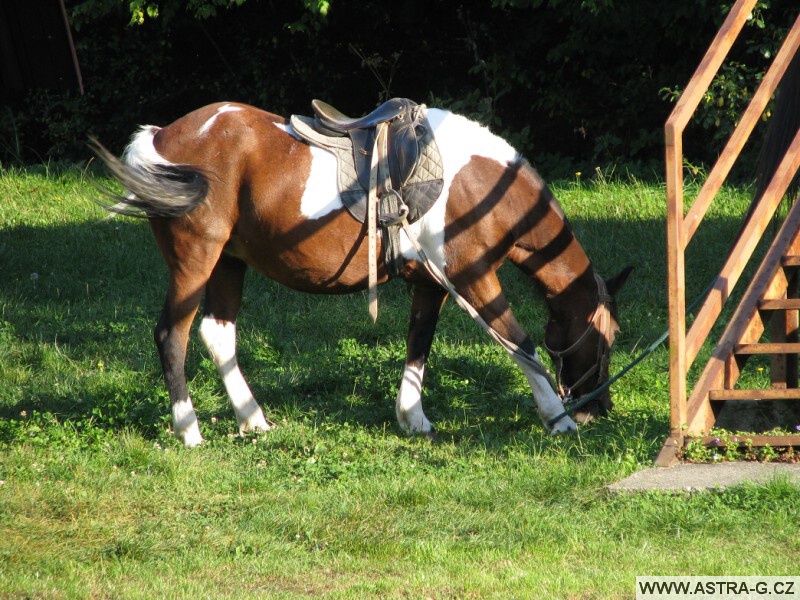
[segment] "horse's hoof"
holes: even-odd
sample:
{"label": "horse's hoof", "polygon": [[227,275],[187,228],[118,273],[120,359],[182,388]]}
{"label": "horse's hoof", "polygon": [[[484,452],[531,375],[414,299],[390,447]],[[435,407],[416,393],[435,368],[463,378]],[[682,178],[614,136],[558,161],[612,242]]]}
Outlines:
{"label": "horse's hoof", "polygon": [[255,434],[262,434],[276,428],[276,424],[266,419],[262,414],[260,414],[256,417],[252,418],[248,421],[241,423],[239,427],[239,431],[240,435]]}
{"label": "horse's hoof", "polygon": [[203,443],[204,439],[200,431],[196,420],[191,423],[187,427],[174,429],[173,433],[178,440],[183,443],[185,448],[192,448],[200,446]]}
{"label": "horse's hoof", "polygon": [[400,426],[400,432],[407,437],[419,437],[432,442],[437,440],[437,436],[436,428],[429,424],[428,423],[427,428],[421,428],[417,429],[401,425]]}
{"label": "horse's hoof", "polygon": [[196,434],[192,433],[183,435],[175,435],[183,444],[185,448],[192,448],[199,447],[203,442],[204,440],[198,429]]}

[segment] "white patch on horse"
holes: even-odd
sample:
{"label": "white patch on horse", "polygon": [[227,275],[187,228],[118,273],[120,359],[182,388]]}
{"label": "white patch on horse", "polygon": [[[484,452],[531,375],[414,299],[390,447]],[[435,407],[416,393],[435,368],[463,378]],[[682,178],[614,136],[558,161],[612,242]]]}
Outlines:
{"label": "white patch on horse", "polygon": [[396,402],[396,414],[399,425],[403,431],[409,434],[429,433],[434,429],[423,411],[421,399],[422,387],[424,372],[424,365],[413,363],[406,364]]}
{"label": "white patch on horse", "polygon": [[198,131],[198,137],[201,137],[207,133],[220,115],[229,112],[235,112],[243,110],[242,107],[233,106],[229,104],[225,104],[217,109],[216,113],[212,116],[202,125]]}
{"label": "white patch on horse", "polygon": [[[319,219],[334,211],[342,209],[344,205],[338,191],[336,157],[328,151],[313,146],[309,146],[312,158],[311,169],[305,185],[300,208],[301,214],[308,219]],[[291,125],[277,124],[274,125],[298,140],[302,140],[294,131]]]}
{"label": "white patch on horse", "polygon": [[[426,115],[433,132],[444,165],[444,184],[442,193],[432,207],[421,219],[409,226],[430,259],[441,269],[445,268],[444,243],[444,236],[447,200],[453,180],[463,167],[475,156],[479,156],[492,159],[505,166],[519,159],[520,155],[508,142],[490,132],[487,128],[462,116],[444,110],[431,108],[427,111]],[[417,258],[417,253],[405,236],[401,236],[401,252],[406,258],[413,259]]]}
{"label": "white patch on horse", "polygon": [[[515,361],[526,376],[532,390],[539,414],[546,427],[549,420],[559,415],[564,411],[564,407],[546,377],[526,363],[518,359],[515,355],[511,354]],[[577,427],[574,421],[569,416],[565,416],[553,425],[549,432],[553,435],[577,431]],[[534,352],[534,359],[539,362],[538,352]]]}
{"label": "white patch on horse", "polygon": [[191,399],[188,396],[187,399],[176,402],[172,405],[172,419],[174,435],[183,442],[185,447],[194,447],[200,445],[203,440]]}
{"label": "white patch on horse", "polygon": [[237,420],[241,434],[251,431],[266,431],[271,429],[254,397],[239,368],[235,350],[236,338],[236,326],[233,322],[217,320],[212,315],[202,319],[199,329],[200,336],[206,346],[219,373],[222,378]]}

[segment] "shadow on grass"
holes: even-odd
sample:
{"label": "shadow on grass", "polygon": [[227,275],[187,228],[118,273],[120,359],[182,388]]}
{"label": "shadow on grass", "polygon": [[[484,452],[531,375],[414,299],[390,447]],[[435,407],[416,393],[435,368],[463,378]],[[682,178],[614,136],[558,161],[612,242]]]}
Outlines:
{"label": "shadow on grass", "polygon": [[[130,426],[148,437],[163,434],[167,404],[152,333],[165,294],[166,270],[145,222],[117,219],[109,221],[50,227],[13,227],[0,231],[0,367],[3,378],[0,394],[0,418],[17,418],[24,411],[57,414],[60,419],[87,420],[112,430]],[[402,281],[392,282],[381,289],[381,317],[375,327],[368,321],[365,294],[329,297],[298,294],[256,276],[248,276],[240,322],[239,358],[257,398],[276,416],[355,423],[368,427],[395,430],[394,399],[402,370],[410,297]],[[492,449],[524,435],[544,436],[529,390],[513,365],[460,310],[449,303],[440,322],[424,391],[426,413],[441,424],[440,439]],[[572,223],[599,271],[608,276],[630,263],[638,268],[619,300],[623,332],[617,346],[628,352],[655,338],[666,325],[664,223],[650,219],[626,225],[611,219]],[[219,380],[194,335],[187,365],[190,387],[201,417],[233,418]],[[516,271],[505,266],[500,275],[514,310],[535,341],[540,338],[547,316],[531,285]],[[665,421],[642,412],[628,411],[626,420],[615,416],[584,428],[584,439],[608,440],[632,435],[660,438],[667,434]],[[718,266],[709,256],[724,256],[739,226],[731,220],[711,220],[702,258],[690,264],[692,288],[702,289]]]}

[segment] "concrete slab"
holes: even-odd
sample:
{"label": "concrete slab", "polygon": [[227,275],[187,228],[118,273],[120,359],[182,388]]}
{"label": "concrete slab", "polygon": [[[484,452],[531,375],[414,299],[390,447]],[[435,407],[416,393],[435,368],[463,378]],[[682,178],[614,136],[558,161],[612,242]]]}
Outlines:
{"label": "concrete slab", "polygon": [[800,464],[744,462],[727,462],[723,463],[709,464],[680,463],[672,467],[666,468],[657,467],[637,472],[625,479],[607,486],[612,493],[620,493],[646,491],[692,492],[721,489],[746,482],[765,483],[776,478],[787,477],[793,482],[800,486]]}

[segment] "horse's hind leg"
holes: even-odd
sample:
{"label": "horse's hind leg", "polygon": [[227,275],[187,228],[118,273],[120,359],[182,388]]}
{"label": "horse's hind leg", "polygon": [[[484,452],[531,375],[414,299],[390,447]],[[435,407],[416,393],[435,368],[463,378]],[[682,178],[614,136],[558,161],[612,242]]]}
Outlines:
{"label": "horse's hind leg", "polygon": [[199,305],[204,281],[195,286],[176,276],[173,271],[164,307],[154,331],[154,337],[160,356],[165,383],[169,394],[174,435],[188,447],[199,445],[203,440],[186,383],[185,370],[186,352],[191,324]]}
{"label": "horse's hind leg", "polygon": [[244,278],[246,266],[241,260],[222,254],[207,284],[203,315],[199,332],[224,383],[238,422],[240,433],[259,430],[266,431],[271,428],[255,399],[239,368],[236,353],[236,326],[235,321],[241,305]]}
{"label": "horse's hind leg", "polygon": [[412,300],[411,317],[407,340],[407,354],[403,377],[396,401],[396,413],[399,425],[406,433],[433,436],[435,431],[423,411],[421,397],[425,364],[429,355],[434,333],[441,309],[447,294],[442,288],[415,286]]}
{"label": "horse's hind leg", "polygon": [[154,219],[150,222],[157,242],[168,266],[170,278],[165,304],[154,332],[154,337],[160,356],[165,383],[169,394],[174,435],[188,447],[199,445],[203,440],[186,383],[185,370],[186,352],[192,323],[198,309],[203,292],[221,253],[222,245],[212,241],[204,241],[201,236],[189,234],[173,221]]}

